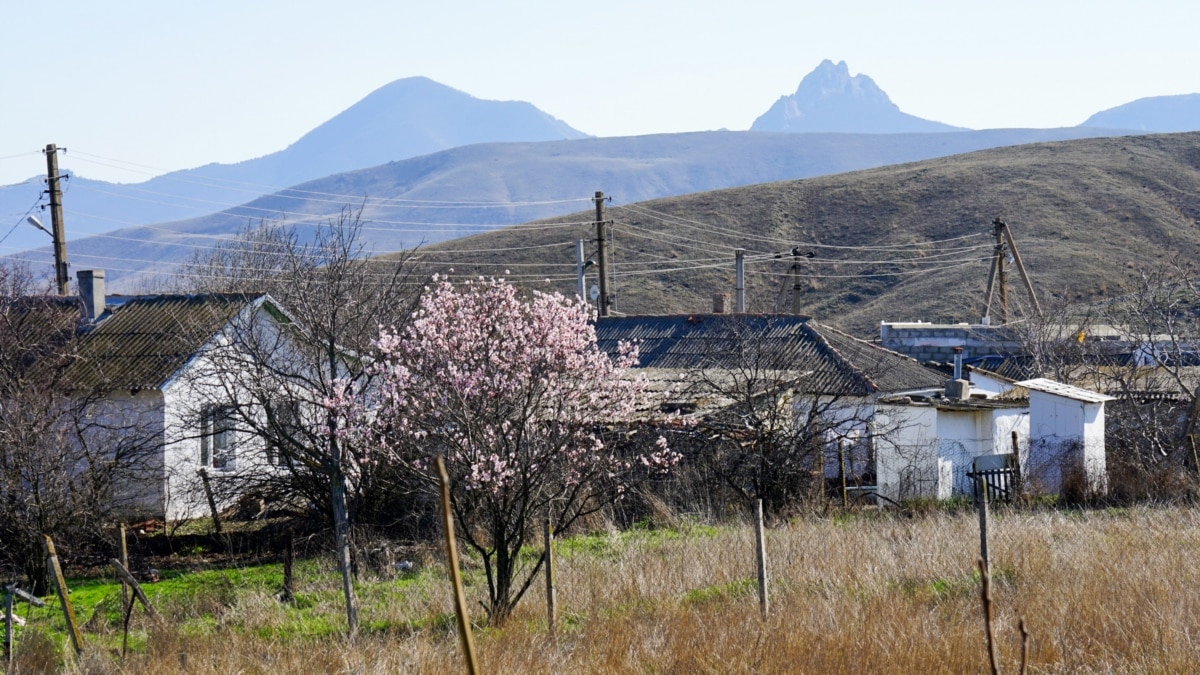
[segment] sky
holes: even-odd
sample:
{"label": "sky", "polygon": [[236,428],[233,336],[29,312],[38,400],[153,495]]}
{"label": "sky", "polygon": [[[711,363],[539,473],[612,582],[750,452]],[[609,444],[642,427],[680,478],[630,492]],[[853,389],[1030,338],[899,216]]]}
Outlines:
{"label": "sky", "polygon": [[207,0],[203,2],[43,0],[0,0],[0,185],[15,183],[46,172],[41,150],[49,142],[68,149],[59,164],[86,177],[117,182],[141,182],[158,173],[216,162],[231,163],[275,152],[390,81],[420,74],[482,99],[523,100],[593,136],[621,136],[723,129],[743,130],[823,60],[846,61],[852,74],[867,74],[908,114],[969,128],[1074,126],[1094,113],[1144,97],[1200,92],[1200,4],[1193,0],[1092,1],[1010,0],[1006,2],[858,0],[610,0],[603,2],[544,0],[403,2],[352,0]]}

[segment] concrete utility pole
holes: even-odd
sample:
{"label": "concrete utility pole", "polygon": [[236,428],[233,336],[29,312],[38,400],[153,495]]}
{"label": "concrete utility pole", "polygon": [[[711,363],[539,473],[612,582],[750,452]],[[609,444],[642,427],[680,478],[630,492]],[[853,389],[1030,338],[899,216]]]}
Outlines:
{"label": "concrete utility pole", "polygon": [[739,248],[735,250],[735,312],[740,314],[745,312],[745,282],[744,259],[745,249]]}
{"label": "concrete utility pole", "polygon": [[59,295],[64,296],[69,295],[69,278],[62,208],[62,194],[57,159],[57,149],[55,144],[48,144],[44,150],[47,158],[48,190],[52,223],[52,233],[55,261],[56,281]]}
{"label": "concrete utility pole", "polygon": [[596,191],[594,196],[595,208],[595,223],[597,231],[599,278],[599,317],[609,317],[610,307],[610,299],[608,291],[608,284],[607,239],[605,228],[606,223],[604,219],[604,192]]}

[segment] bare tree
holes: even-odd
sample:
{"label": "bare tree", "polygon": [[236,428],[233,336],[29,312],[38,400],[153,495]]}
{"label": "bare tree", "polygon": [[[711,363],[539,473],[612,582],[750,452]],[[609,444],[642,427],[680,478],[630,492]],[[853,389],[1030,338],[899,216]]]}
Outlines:
{"label": "bare tree", "polygon": [[[875,449],[886,444],[904,423],[903,415],[877,416],[872,379],[880,379],[899,357],[863,344],[854,357],[862,370],[855,375],[850,367],[832,366],[834,351],[814,329],[789,316],[730,316],[706,336],[703,356],[689,377],[687,398],[707,401],[716,408],[701,417],[699,428],[708,441],[691,460],[703,462],[747,506],[761,498],[768,513],[779,515],[823,495],[827,476],[843,476],[848,485],[875,484]],[[856,344],[852,337],[836,334],[847,344]]]}
{"label": "bare tree", "polygon": [[226,345],[236,347],[211,353],[212,372],[197,374],[210,385],[206,404],[224,406],[240,432],[259,438],[268,470],[243,473],[230,485],[241,492],[252,487],[286,495],[300,495],[331,515],[351,634],[357,626],[352,580],[350,526],[379,493],[378,467],[365,459],[365,449],[345,442],[336,416],[326,412],[326,401],[339,395],[347,384],[368,389],[371,374],[366,366],[380,327],[402,325],[421,287],[410,283],[407,259],[381,260],[369,258],[361,240],[360,212],[343,211],[338,217],[317,228],[308,243],[302,242],[295,229],[267,223],[246,231],[241,239],[193,260],[189,270],[198,290],[266,293],[278,303],[276,322],[262,323],[247,315],[234,323]]}
{"label": "bare tree", "polygon": [[79,359],[81,307],[78,299],[45,295],[22,267],[0,267],[0,541],[0,564],[11,572],[22,571],[38,594],[47,592],[48,577],[41,549],[41,534],[53,536],[67,557],[102,538],[106,524],[136,507],[139,483],[144,480],[161,444],[161,432],[137,410],[116,404],[107,390],[84,386],[72,376]]}

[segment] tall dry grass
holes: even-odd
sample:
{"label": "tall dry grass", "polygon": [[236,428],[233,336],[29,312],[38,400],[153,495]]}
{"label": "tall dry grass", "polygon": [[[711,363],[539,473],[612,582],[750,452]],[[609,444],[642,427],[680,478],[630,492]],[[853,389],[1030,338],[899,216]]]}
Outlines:
{"label": "tall dry grass", "polygon": [[[987,659],[975,561],[978,554],[977,518],[971,513],[907,517],[865,513],[833,519],[801,520],[770,529],[767,538],[773,613],[763,621],[757,607],[752,527],[700,528],[674,536],[653,533],[588,540],[587,545],[565,545],[557,567],[561,633],[554,642],[547,635],[540,584],[504,627],[479,631],[476,637],[483,672],[525,673],[694,672],[903,672],[942,673],[985,672]],[[1019,659],[1018,619],[1024,617],[1031,633],[1031,672],[1191,672],[1200,658],[1200,511],[1174,507],[1097,512],[1000,513],[992,523],[991,553],[998,647],[1002,666],[1014,673]],[[452,623],[444,620],[451,607],[449,587],[415,585],[406,593],[390,593],[388,582],[364,585],[364,625],[375,628],[353,646],[340,639],[305,637],[288,612],[266,594],[242,593],[227,601],[209,630],[156,629],[146,650],[120,663],[110,654],[94,653],[76,670],[97,673],[462,672],[462,661]],[[329,589],[307,588],[335,617],[337,596],[331,580]]]}

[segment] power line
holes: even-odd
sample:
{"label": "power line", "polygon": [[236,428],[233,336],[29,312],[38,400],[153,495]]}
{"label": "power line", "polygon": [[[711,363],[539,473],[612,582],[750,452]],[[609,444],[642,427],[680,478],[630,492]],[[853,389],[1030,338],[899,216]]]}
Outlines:
{"label": "power line", "polygon": [[[265,196],[280,196],[291,197],[291,194],[281,195],[275,193],[291,193],[297,195],[309,195],[349,199],[360,203],[364,198],[382,204],[394,204],[411,208],[440,208],[445,209],[471,207],[478,208],[506,208],[518,206],[534,206],[589,202],[587,197],[512,202],[508,201],[482,201],[426,200],[399,198],[371,198],[360,195],[350,195],[318,191],[302,190],[292,187],[249,182],[217,177],[188,174],[188,179],[180,176],[181,171],[172,171],[101,156],[77,150],[72,150],[72,156],[81,155],[150,169],[159,173],[139,172],[153,177],[173,180],[179,182],[214,187],[213,183],[222,183],[232,186],[245,186],[245,192]],[[93,160],[83,159],[83,161],[111,168],[124,168]],[[328,200],[308,199],[311,201],[330,201]]]}

